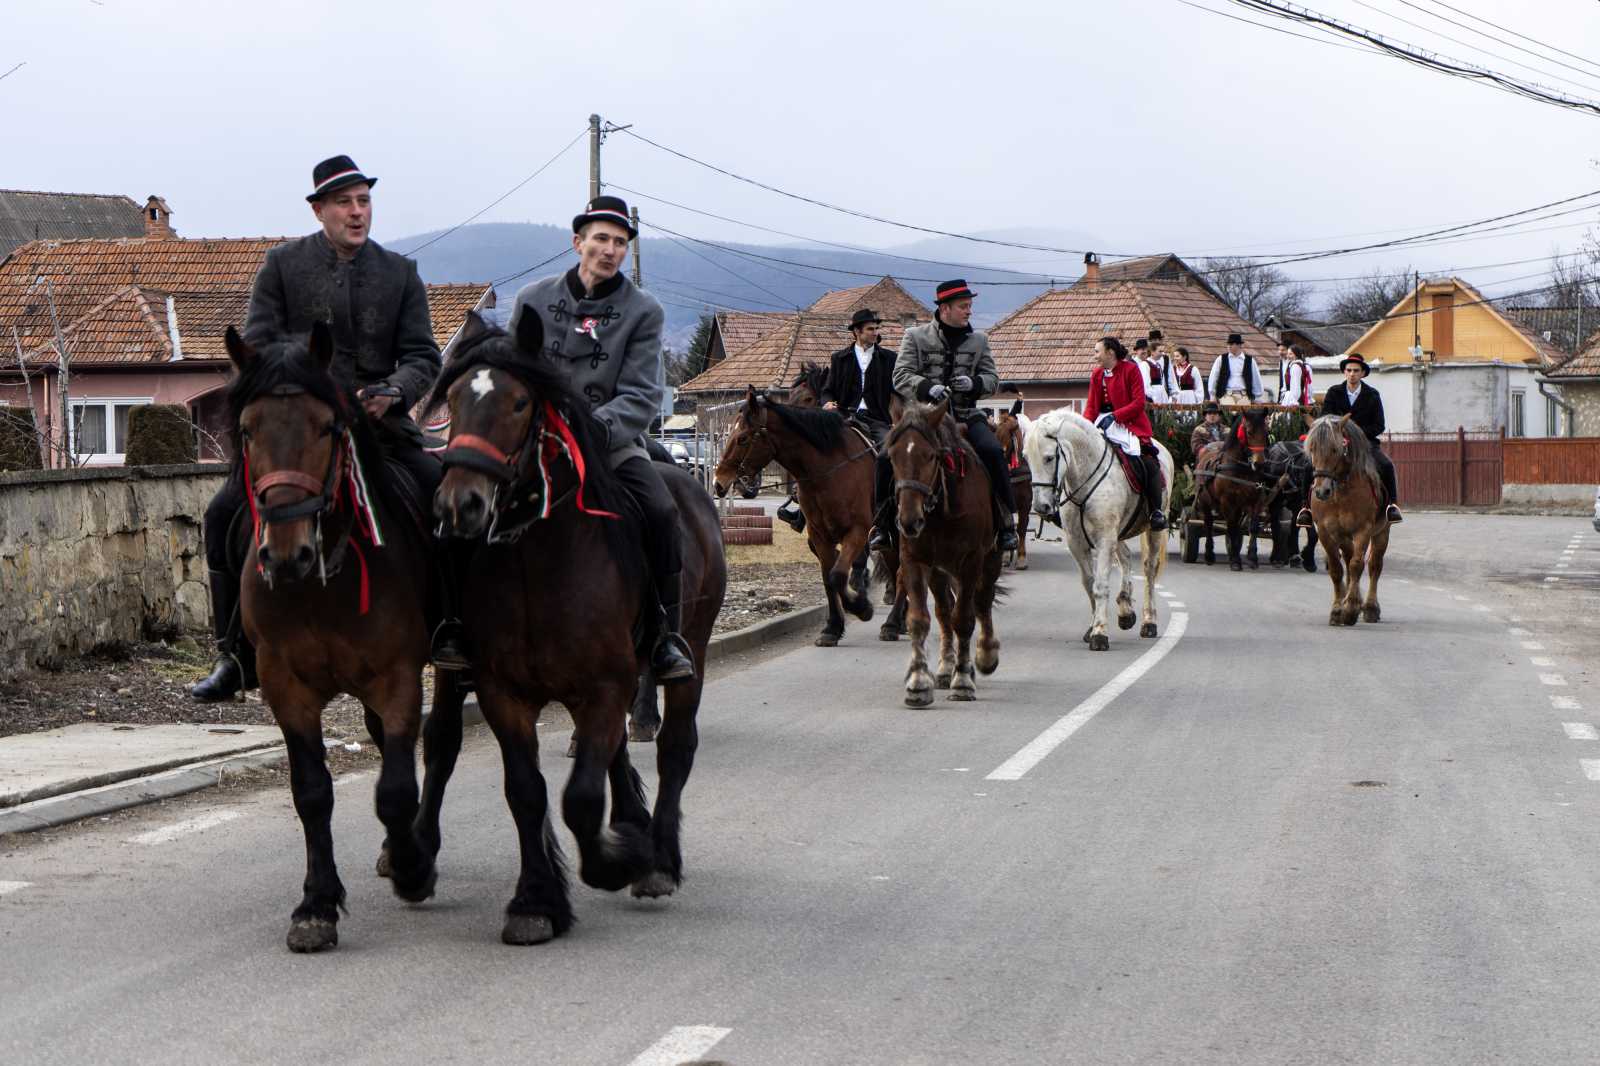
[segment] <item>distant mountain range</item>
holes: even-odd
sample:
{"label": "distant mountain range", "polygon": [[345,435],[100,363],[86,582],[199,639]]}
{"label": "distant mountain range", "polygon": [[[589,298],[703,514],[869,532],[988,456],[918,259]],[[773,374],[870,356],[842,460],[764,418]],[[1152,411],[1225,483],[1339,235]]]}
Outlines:
{"label": "distant mountain range", "polygon": [[[768,311],[804,309],[828,291],[870,284],[886,274],[897,277],[912,294],[930,304],[936,281],[964,276],[979,293],[975,318],[979,325],[989,325],[1049,287],[1036,274],[1018,273],[1017,262],[1042,259],[1067,272],[1054,278],[1059,287],[1082,272],[1073,258],[941,237],[879,252],[857,252],[807,246],[731,244],[718,248],[673,239],[645,236],[641,256],[645,287],[660,299],[666,312],[668,348],[685,349],[700,316],[725,307]],[[569,228],[527,223],[494,223],[467,226],[424,248],[440,231],[385,241],[387,248],[415,256],[423,279],[430,283],[495,281],[503,308],[519,287],[536,278],[571,268]],[[1069,231],[1028,231],[989,232],[982,236],[1069,248],[1096,248],[1094,237]],[[559,259],[519,277],[514,276],[553,256]]]}

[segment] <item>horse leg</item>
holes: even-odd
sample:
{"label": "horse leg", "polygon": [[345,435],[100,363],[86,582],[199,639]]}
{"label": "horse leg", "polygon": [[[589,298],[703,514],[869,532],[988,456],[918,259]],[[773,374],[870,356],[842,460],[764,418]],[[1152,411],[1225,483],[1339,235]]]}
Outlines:
{"label": "horse leg", "polygon": [[[869,530],[865,526],[849,530],[839,548],[839,559],[832,577],[837,583],[839,604],[861,621],[870,621],[875,611],[865,586],[865,551]],[[855,580],[855,562],[859,557],[862,574],[862,580],[859,587]],[[852,561],[848,575],[842,572],[844,562]]]}
{"label": "horse leg", "polygon": [[1372,624],[1381,621],[1381,609],[1378,601],[1377,590],[1379,578],[1382,573],[1388,538],[1388,527],[1385,526],[1382,531],[1373,536],[1368,552],[1367,572],[1368,576],[1368,590],[1367,597],[1362,609],[1362,620]]}
{"label": "horse leg", "polygon": [[943,572],[935,568],[930,571],[929,582],[940,632],[940,654],[935,676],[935,687],[942,690],[950,687],[956,668],[954,625],[952,619],[952,580]]}
{"label": "horse leg", "polygon": [[1204,559],[1207,566],[1215,564],[1213,519],[1215,515],[1208,504],[1202,512],[1205,542]]}
{"label": "horse leg", "polygon": [[418,836],[417,827],[421,820],[414,751],[420,726],[421,683],[419,671],[402,666],[394,676],[381,677],[374,695],[376,715],[381,719],[383,740],[381,769],[375,790],[376,811],[385,828],[389,875],[394,893],[406,902],[419,903],[433,896],[436,876],[433,854]]}
{"label": "horse leg", "polygon": [[816,524],[807,525],[811,536],[810,546],[819,563],[827,600],[827,618],[821,632],[815,641],[816,646],[827,647],[836,646],[844,631],[844,621],[841,605],[841,592],[845,579],[842,573],[836,585],[833,571],[840,555],[833,544],[821,542]]}
{"label": "horse leg", "polygon": [[574,920],[568,896],[566,866],[550,817],[546,784],[539,768],[537,730],[538,706],[483,685],[480,679],[479,698],[485,718],[500,744],[504,771],[506,801],[516,825],[520,847],[520,872],[515,893],[507,908],[507,918],[500,937],[505,944],[528,945],[546,942],[568,931]]}
{"label": "horse leg", "polygon": [[1251,570],[1259,570],[1258,543],[1258,527],[1260,515],[1259,508],[1252,506],[1246,513],[1245,521],[1248,529],[1249,542],[1247,558]]}
{"label": "horse leg", "polygon": [[1118,595],[1116,599],[1118,616],[1117,621],[1119,628],[1123,630],[1131,629],[1137,623],[1137,616],[1132,605],[1131,553],[1125,542],[1119,542],[1115,545],[1115,561],[1121,577]]}
{"label": "horse leg", "polygon": [[994,673],[998,666],[1001,646],[993,622],[993,605],[996,599],[1001,568],[1001,560],[998,552],[990,552],[984,559],[978,585],[974,598],[977,618],[978,636],[974,660],[977,671],[986,676]]}
{"label": "horse leg", "polygon": [[1314,573],[1316,569],[1315,556],[1315,551],[1318,541],[1317,533],[1314,526],[1307,530],[1306,544],[1301,554],[1301,563],[1305,572]]}
{"label": "horse leg", "polygon": [[1015,570],[1026,571],[1029,567],[1026,552],[1026,545],[1029,523],[1031,516],[1031,499],[1030,506],[1017,512],[1016,524],[1018,539],[1018,548],[1013,565]]}
{"label": "horse leg", "polygon": [[291,793],[306,841],[307,866],[301,901],[292,913],[286,944],[292,952],[315,952],[335,947],[338,942],[337,924],[346,894],[336,868],[331,828],[334,797],[332,778],[327,768],[321,723],[322,697],[289,675],[287,667],[273,669],[268,662],[267,648],[260,652],[264,695],[284,736],[289,764]]}
{"label": "horse leg", "polygon": [[1346,560],[1347,577],[1341,621],[1346,626],[1354,626],[1360,617],[1361,597],[1360,583],[1365,567],[1367,550],[1370,543],[1370,535],[1358,534],[1352,541],[1351,550]]}
{"label": "horse leg", "polygon": [[681,826],[681,796],[691,772],[698,743],[696,719],[703,686],[701,676],[674,683],[666,692],[666,717],[657,740],[658,796],[649,825],[653,850],[653,869],[631,887],[634,898],[654,898],[670,895],[682,881]]}
{"label": "horse leg", "polygon": [[855,557],[850,570],[848,586],[852,596],[864,597],[868,595],[870,581],[868,571],[869,557],[864,547]]}
{"label": "horse leg", "polygon": [[1091,617],[1090,624],[1081,638],[1084,643],[1089,643],[1094,633],[1094,621],[1096,614],[1096,605],[1093,556],[1089,548],[1073,544],[1072,550],[1082,586],[1089,603]]}
{"label": "horse leg", "polygon": [[975,593],[980,580],[979,566],[968,566],[968,572],[956,583],[955,600],[950,614],[954,629],[956,646],[953,679],[948,699],[952,701],[971,701],[976,699],[976,671],[973,655],[973,634],[976,620]]}
{"label": "horse leg", "polygon": [[1162,569],[1162,552],[1165,547],[1166,531],[1147,531],[1141,537],[1141,561],[1144,578],[1143,624],[1140,629],[1140,638],[1153,638],[1158,636],[1158,619],[1156,585]]}
{"label": "horse leg", "polygon": [[1110,601],[1110,573],[1114,546],[1106,541],[1115,533],[1108,535],[1093,551],[1093,595],[1094,615],[1088,643],[1091,651],[1104,651],[1109,649],[1107,626]]}
{"label": "horse leg", "polygon": [[1243,532],[1238,526],[1239,516],[1236,511],[1225,516],[1225,545],[1230,571],[1242,571],[1243,567],[1241,556],[1243,537]]}
{"label": "horse leg", "polygon": [[453,773],[462,743],[462,712],[466,690],[456,680],[458,675],[452,671],[436,670],[432,706],[422,729],[424,761],[424,777],[420,804],[416,822],[416,832],[425,850],[436,858],[441,846],[440,817],[446,785]]}
{"label": "horse leg", "polygon": [[1342,625],[1342,604],[1344,597],[1345,569],[1345,548],[1336,540],[1327,543],[1332,545],[1326,552],[1327,569],[1333,590],[1333,599],[1329,617],[1329,625],[1334,626]]}
{"label": "horse leg", "polygon": [[[384,732],[381,717],[368,705],[363,703],[364,724],[374,749],[381,755],[384,749]],[[386,837],[380,848],[380,853],[375,865],[375,874],[383,879],[391,876],[390,842]]]}
{"label": "horse leg", "polygon": [[925,646],[930,624],[927,603],[927,568],[924,564],[902,560],[900,579],[906,590],[911,654],[906,676],[904,701],[907,706],[919,708],[932,704],[933,679],[928,672]]}
{"label": "horse leg", "polygon": [[579,850],[579,876],[585,884],[607,891],[618,891],[643,877],[653,868],[653,850],[642,826],[628,822],[604,825],[606,775],[624,741],[625,712],[631,700],[621,685],[601,680],[572,710],[579,747],[562,798],[562,818],[576,839]]}
{"label": "horse leg", "polygon": [[658,701],[657,684],[647,662],[642,668],[635,697],[629,714],[628,737],[630,741],[648,743],[655,739],[662,723]]}

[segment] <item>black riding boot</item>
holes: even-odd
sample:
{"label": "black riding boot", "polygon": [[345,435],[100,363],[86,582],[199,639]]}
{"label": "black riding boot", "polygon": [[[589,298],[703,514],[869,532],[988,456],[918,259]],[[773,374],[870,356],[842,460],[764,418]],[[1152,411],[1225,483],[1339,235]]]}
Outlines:
{"label": "black riding boot", "polygon": [[1144,467],[1144,494],[1149,513],[1149,528],[1153,531],[1160,531],[1167,528],[1166,516],[1162,508],[1162,480],[1158,457],[1154,456],[1143,456],[1142,460]]}
{"label": "black riding boot", "polygon": [[1019,546],[1019,540],[1016,529],[1014,506],[1013,501],[997,499],[999,515],[999,525],[997,537],[998,546],[1001,551],[1016,551]]}
{"label": "black riding boot", "polygon": [[894,544],[893,536],[896,521],[894,500],[891,496],[880,503],[876,509],[874,521],[868,546],[870,551],[877,552],[890,550]]}
{"label": "black riding boot", "polygon": [[659,631],[651,657],[651,667],[657,682],[668,682],[694,678],[696,671],[691,649],[681,633],[681,570],[658,577],[657,589],[662,615]]}
{"label": "black riding boot", "polygon": [[797,533],[805,532],[806,519],[798,504],[795,496],[791,495],[776,511],[776,517],[788,524]]}
{"label": "black riding boot", "polygon": [[467,671],[471,669],[470,653],[464,627],[460,619],[460,586],[464,561],[456,555],[461,549],[454,545],[440,545],[435,548],[440,558],[438,573],[440,596],[441,620],[433,633],[429,657],[437,668],[450,671]]}
{"label": "black riding boot", "polygon": [[209,571],[209,578],[214,629],[219,655],[209,676],[191,686],[190,693],[195,700],[202,702],[218,702],[231,699],[242,691],[257,688],[254,650],[243,634],[239,605],[239,579],[237,575],[224,571]]}
{"label": "black riding boot", "polygon": [[1383,453],[1379,452],[1380,457],[1377,462],[1382,483],[1388,497],[1388,502],[1386,512],[1386,518],[1392,524],[1401,522],[1403,519],[1397,503],[1398,497],[1396,472],[1392,462]]}

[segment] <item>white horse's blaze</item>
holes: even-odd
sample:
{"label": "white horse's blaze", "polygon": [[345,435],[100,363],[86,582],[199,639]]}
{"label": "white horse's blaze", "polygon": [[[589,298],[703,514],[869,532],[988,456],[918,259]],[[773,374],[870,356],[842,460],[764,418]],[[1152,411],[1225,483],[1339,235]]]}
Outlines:
{"label": "white horse's blaze", "polygon": [[480,368],[469,384],[472,391],[480,400],[495,391],[495,386],[491,376],[490,368]]}

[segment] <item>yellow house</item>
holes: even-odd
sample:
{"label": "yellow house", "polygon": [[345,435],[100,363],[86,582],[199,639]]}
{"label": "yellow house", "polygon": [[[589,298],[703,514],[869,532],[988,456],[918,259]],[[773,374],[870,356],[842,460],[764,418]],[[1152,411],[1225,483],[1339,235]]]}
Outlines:
{"label": "yellow house", "polygon": [[1511,437],[1555,436],[1570,432],[1570,419],[1562,417],[1567,406],[1539,374],[1557,366],[1566,356],[1545,338],[1498,309],[1476,289],[1459,278],[1428,279],[1399,302],[1384,319],[1371,326],[1348,350],[1362,354],[1375,371],[1369,380],[1383,398],[1388,429],[1392,432],[1454,432],[1458,427],[1478,431],[1502,432]]}

